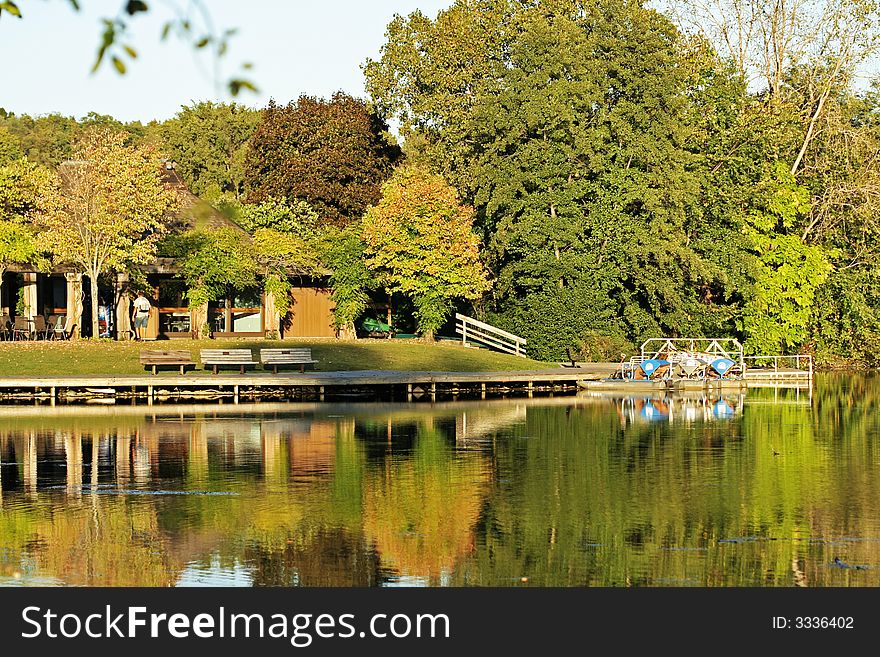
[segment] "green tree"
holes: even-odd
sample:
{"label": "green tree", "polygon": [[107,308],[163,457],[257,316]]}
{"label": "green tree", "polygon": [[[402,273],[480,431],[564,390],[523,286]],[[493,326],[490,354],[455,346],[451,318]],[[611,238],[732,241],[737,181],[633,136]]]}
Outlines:
{"label": "green tree", "polygon": [[61,210],[63,215],[60,219],[39,221],[49,247],[59,260],[73,265],[89,278],[92,307],[92,335],[98,337],[98,280],[101,275],[152,261],[156,255],[156,245],[177,202],[175,195],[162,184],[160,162],[156,152],[148,147],[125,146],[126,134],[97,129],[85,134],[75,149],[75,160],[61,168],[62,187]]}
{"label": "green tree", "polygon": [[[367,89],[382,111],[398,120],[407,139],[417,135],[420,155],[455,184],[465,200],[474,204],[496,284],[491,310],[492,320],[528,338],[534,356],[563,358],[565,346],[577,347],[596,332],[632,340],[686,330],[711,332],[730,317],[715,310],[726,298],[724,267],[697,249],[701,227],[701,160],[689,147],[699,130],[689,101],[693,80],[675,28],[665,17],[636,3],[617,1],[599,4],[567,0],[547,0],[537,3],[488,0],[478,3],[458,1],[432,21],[417,13],[391,22],[381,59],[366,64]],[[562,333],[556,318],[572,318]]]}
{"label": "green tree", "polygon": [[200,306],[226,297],[230,288],[243,289],[257,285],[259,268],[252,240],[236,228],[229,227],[211,230],[196,230],[178,235],[170,235],[163,240],[160,251],[163,255],[174,257],[180,262],[182,270],[181,276],[187,284],[187,296],[192,306]]}
{"label": "green tree", "polygon": [[761,261],[761,266],[752,296],[744,307],[743,330],[747,337],[746,347],[751,353],[764,354],[784,353],[789,349],[801,346],[808,339],[808,330],[813,313],[816,291],[826,280],[831,270],[828,254],[821,246],[805,244],[797,232],[792,233],[799,220],[811,210],[809,191],[797,185],[794,177],[783,163],[778,163],[766,185],[766,206],[749,214],[746,230]]}
{"label": "green tree", "polygon": [[10,116],[0,120],[0,125],[6,128],[18,141],[22,152],[33,162],[53,168],[72,157],[72,145],[81,130],[75,119],[57,114],[49,114],[44,116],[32,117],[28,115]]}
{"label": "green tree", "polygon": [[330,273],[329,282],[334,303],[334,319],[336,328],[341,338],[356,339],[355,321],[362,315],[367,308],[370,300],[368,292],[378,286],[374,274],[367,268],[361,222],[357,222],[342,228],[330,225],[321,230],[317,235],[316,244],[320,261],[326,266]]}
{"label": "green tree", "polygon": [[21,149],[21,145],[17,137],[11,133],[7,127],[0,125],[0,166],[3,166],[24,156]]}
{"label": "green tree", "polygon": [[264,110],[258,127],[252,138],[245,168],[248,202],[260,203],[272,198],[285,200],[293,206],[299,199],[309,203],[323,221],[340,225],[359,219],[368,206],[378,200],[381,183],[387,179],[393,166],[400,156],[399,148],[391,143],[387,126],[361,101],[339,92],[328,101],[306,96],[285,106],[279,106],[273,102]]}
{"label": "green tree", "polygon": [[260,113],[238,104],[199,102],[182,108],[175,117],[162,124],[161,133],[170,156],[176,163],[176,169],[193,193],[213,202],[225,194],[240,202],[244,191],[245,163],[248,144],[260,118]]}
{"label": "green tree", "polygon": [[306,201],[296,200],[291,204],[271,198],[259,204],[227,205],[238,224],[252,233],[261,228],[273,229],[283,233],[298,235],[304,237],[314,234],[317,229],[319,218],[317,214]]}
{"label": "green tree", "polygon": [[479,241],[473,230],[473,209],[460,203],[455,192],[440,176],[418,167],[399,168],[383,187],[380,202],[368,210],[363,221],[366,263],[392,291],[404,294],[414,303],[419,329],[427,340],[433,340],[434,332],[441,327],[449,315],[454,299],[477,300],[490,288],[486,272],[479,258]]}

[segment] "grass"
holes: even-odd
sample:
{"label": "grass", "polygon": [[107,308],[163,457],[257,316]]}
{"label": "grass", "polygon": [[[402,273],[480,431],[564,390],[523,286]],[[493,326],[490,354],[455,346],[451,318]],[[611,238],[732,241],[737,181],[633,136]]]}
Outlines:
{"label": "grass", "polygon": [[[226,339],[197,341],[183,340],[148,342],[144,343],[82,340],[67,342],[0,342],[0,376],[42,376],[137,375],[147,372],[139,362],[139,352],[143,349],[189,349],[197,363],[199,350],[203,348],[251,348],[257,357],[259,348],[310,347],[319,371],[386,370],[421,371],[501,371],[552,368],[556,363],[545,363],[480,349],[466,348],[460,345],[444,343],[428,344],[419,341],[389,340],[360,340],[356,341],[314,340],[275,341]],[[187,376],[209,373],[197,365],[195,372],[189,371]],[[167,372],[173,374],[175,370],[168,367]]]}

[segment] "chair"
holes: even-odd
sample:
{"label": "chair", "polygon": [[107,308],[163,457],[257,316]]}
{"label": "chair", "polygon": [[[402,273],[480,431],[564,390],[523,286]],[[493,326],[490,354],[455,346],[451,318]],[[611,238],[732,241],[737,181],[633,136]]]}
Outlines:
{"label": "chair", "polygon": [[29,318],[22,316],[16,316],[13,321],[12,332],[13,340],[31,340],[33,336],[33,332]]}
{"label": "chair", "polygon": [[41,338],[48,339],[49,329],[46,319],[43,315],[38,315],[33,318],[33,337],[37,340]]}
{"label": "chair", "polygon": [[77,325],[72,320],[72,318],[62,315],[61,314],[53,330],[55,339],[69,340],[74,332]]}
{"label": "chair", "polygon": [[47,319],[48,330],[47,335],[47,339],[51,339],[54,335],[54,331],[55,327],[58,323],[59,315],[55,314],[50,314]]}
{"label": "chair", "polygon": [[11,340],[11,332],[10,328],[11,324],[10,317],[9,315],[0,315],[0,340]]}

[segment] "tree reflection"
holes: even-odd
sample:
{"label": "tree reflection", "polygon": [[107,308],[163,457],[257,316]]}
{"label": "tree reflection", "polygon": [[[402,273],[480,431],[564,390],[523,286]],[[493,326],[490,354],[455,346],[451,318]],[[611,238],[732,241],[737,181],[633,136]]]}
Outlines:
{"label": "tree reflection", "polygon": [[[718,422],[701,413],[683,421],[643,422],[624,415],[615,400],[580,399],[412,406],[309,407],[252,414],[247,407],[133,414],[5,419],[0,434],[0,578],[10,581],[100,585],[171,586],[193,570],[220,584],[224,574],[242,571],[254,586],[376,586],[395,580],[440,585],[807,585],[880,585],[880,515],[874,510],[880,487],[880,378],[828,376],[821,379],[812,400],[776,391],[751,391],[735,415]],[[842,563],[871,565],[866,571],[832,565],[836,556]]]}

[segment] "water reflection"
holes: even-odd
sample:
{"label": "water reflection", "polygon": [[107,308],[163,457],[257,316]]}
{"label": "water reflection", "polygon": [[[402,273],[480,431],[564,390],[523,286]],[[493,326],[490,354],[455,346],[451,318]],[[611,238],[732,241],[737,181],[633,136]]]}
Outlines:
{"label": "water reflection", "polygon": [[880,384],[871,377],[826,377],[812,399],[790,391],[756,390],[745,396],[599,397],[437,404],[288,404],[253,407],[177,407],[142,409],[0,409],[0,582],[7,584],[321,586],[559,585],[563,586],[880,585],[880,514],[876,512]]}

